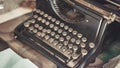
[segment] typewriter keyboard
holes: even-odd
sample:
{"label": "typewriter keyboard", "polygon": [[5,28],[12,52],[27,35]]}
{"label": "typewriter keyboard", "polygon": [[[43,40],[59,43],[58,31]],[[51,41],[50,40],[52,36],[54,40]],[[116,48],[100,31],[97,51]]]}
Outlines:
{"label": "typewriter keyboard", "polygon": [[[41,40],[49,46],[43,45],[41,46],[45,48],[43,49],[46,49],[49,53],[53,55],[61,61],[65,63],[69,66],[72,67],[76,65],[81,59],[82,58],[84,58],[89,52],[91,50],[95,47],[95,44],[93,42],[89,42],[87,38],[88,37],[86,37],[81,33],[76,30],[68,25],[66,25],[66,23],[60,21],[44,12],[45,11],[40,10],[36,10],[38,9],[34,10],[33,17],[29,19],[29,20],[24,23],[24,26],[27,31],[32,34],[37,38]],[[54,51],[49,49],[50,48],[49,47],[53,49],[54,49]],[[46,48],[47,46],[48,48]]]}

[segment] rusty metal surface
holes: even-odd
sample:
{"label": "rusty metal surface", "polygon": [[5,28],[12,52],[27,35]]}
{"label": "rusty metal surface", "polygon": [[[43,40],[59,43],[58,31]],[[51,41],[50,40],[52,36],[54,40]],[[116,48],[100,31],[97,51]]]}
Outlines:
{"label": "rusty metal surface", "polygon": [[117,18],[116,14],[114,14],[105,10],[102,9],[94,5],[89,3],[84,0],[74,0],[81,4],[99,13],[106,19],[110,22],[108,23],[110,23],[117,19]]}

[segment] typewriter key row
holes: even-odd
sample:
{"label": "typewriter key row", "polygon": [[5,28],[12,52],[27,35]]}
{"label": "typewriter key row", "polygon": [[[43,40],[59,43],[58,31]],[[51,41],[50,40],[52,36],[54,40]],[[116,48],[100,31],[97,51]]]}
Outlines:
{"label": "typewriter key row", "polygon": [[[86,48],[87,44],[86,45],[87,41],[87,38],[85,37],[80,33],[67,25],[61,22],[55,18],[51,16],[50,16],[44,12],[40,10],[36,10],[35,12],[37,13],[34,15],[33,14],[33,19],[30,20],[24,23],[24,26],[34,33],[34,34],[38,36],[47,42],[49,46],[49,42],[51,44],[53,45],[50,45],[50,46],[54,48],[58,51],[62,53],[68,57],[70,58],[72,57],[74,59],[78,58],[80,55],[81,54],[83,55],[81,56],[83,56],[87,55],[88,51]],[[94,48],[95,46],[95,44],[91,42],[91,43],[88,44],[89,48]],[[79,50],[81,50],[81,52],[82,53],[78,54],[77,53],[78,49]],[[33,25],[34,23],[34,27]]]}
{"label": "typewriter key row", "polygon": [[[47,29],[47,30],[46,29],[43,29],[43,27],[42,26],[39,26],[38,30],[42,30],[43,32],[47,32],[49,34],[50,32],[51,36],[55,36],[56,39],[60,38],[60,41],[64,41],[64,39],[62,37],[60,38],[60,35],[59,34],[55,35],[55,32],[51,32],[51,30],[50,29]],[[80,44],[81,43],[81,47],[83,47],[83,45],[79,39],[78,40],[75,40],[75,38],[71,38],[70,36],[66,36],[65,38],[66,38],[66,40],[70,40],[71,42],[75,42],[76,44]],[[29,27],[30,30],[33,30],[33,33],[37,33],[37,29],[34,29],[34,27],[33,26]],[[63,32],[63,35],[66,35],[66,33],[65,32]],[[71,39],[71,40],[70,40]],[[90,46],[91,46],[91,45]]]}
{"label": "typewriter key row", "polygon": [[[46,32],[46,29],[43,28],[42,32],[41,30],[41,32],[37,30],[35,28],[31,31],[34,33],[38,36],[43,38],[50,43],[51,43],[55,46],[53,47],[59,48],[56,50],[60,50],[61,52],[62,53],[67,52],[64,54],[66,55],[66,53],[69,54],[70,55],[70,53],[72,57],[72,53],[76,52],[78,50],[78,46],[72,45],[74,44],[69,44],[69,41],[65,41],[64,37],[60,37],[60,35],[56,34],[54,33],[56,32],[50,32],[53,34],[49,35],[48,35],[43,31],[44,29]],[[54,35],[54,37],[55,37],[59,40],[55,40],[57,39],[51,37],[51,35]],[[64,42],[62,44],[59,42]],[[68,55],[66,56],[70,58],[70,56],[68,56]],[[47,30],[49,31],[50,31],[52,30]],[[70,45],[71,45],[71,46],[70,47]]]}

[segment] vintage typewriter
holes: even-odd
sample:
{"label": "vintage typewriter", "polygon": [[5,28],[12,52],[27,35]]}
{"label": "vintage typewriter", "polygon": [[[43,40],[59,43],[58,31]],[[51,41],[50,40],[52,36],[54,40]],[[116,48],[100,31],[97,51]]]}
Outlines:
{"label": "vintage typewriter", "polygon": [[93,3],[86,0],[37,0],[37,9],[33,10],[33,15],[29,19],[25,21],[16,28],[14,33],[15,33],[16,40],[17,39],[22,42],[34,48],[43,55],[52,61],[56,64],[61,68],[84,68],[88,65],[91,60],[95,58],[99,52],[102,46],[103,42],[108,34],[108,32],[106,31],[111,23],[115,21],[119,21],[119,16],[115,15],[118,13],[110,13],[110,12],[103,9],[98,6],[95,6]]}

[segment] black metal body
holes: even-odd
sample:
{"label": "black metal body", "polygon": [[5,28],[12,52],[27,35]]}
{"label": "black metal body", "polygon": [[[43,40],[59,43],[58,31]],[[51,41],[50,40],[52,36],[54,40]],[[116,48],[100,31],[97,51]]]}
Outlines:
{"label": "black metal body", "polygon": [[[85,68],[88,63],[89,63],[90,59],[95,57],[100,50],[102,46],[104,38],[106,37],[107,33],[106,31],[109,25],[108,26],[107,20],[106,20],[97,14],[89,11],[90,10],[86,10],[82,5],[76,8],[78,10],[83,13],[83,14],[85,17],[85,19],[76,24],[75,22],[75,24],[64,21],[60,18],[57,15],[54,11],[51,6],[50,1],[53,1],[51,0],[37,0],[37,9],[39,9],[43,11],[53,17],[59,20],[64,23],[64,24],[69,26],[81,33],[83,34],[83,36],[87,37],[88,41],[86,43],[87,47],[85,48],[89,51],[87,55],[84,57],[78,62],[77,63],[73,68]],[[18,36],[17,39],[26,44],[31,46],[46,57],[48,58],[56,64],[61,68],[69,68],[71,67],[66,64],[68,63],[65,63],[59,60],[56,56],[49,53],[46,49],[47,49],[58,56],[59,56],[63,57],[60,59],[66,60],[67,58],[63,55],[55,50],[55,49],[47,45],[50,45],[48,44],[47,44],[42,40],[38,38],[33,34],[29,32],[27,28],[25,28],[23,24],[24,22],[22,24],[17,27],[15,31],[15,35]],[[89,42],[93,42],[95,43],[95,47],[93,49],[89,49],[88,46]],[[90,22],[86,22],[87,19]],[[25,22],[28,21],[27,19]],[[34,13],[33,14],[34,16]]]}
{"label": "black metal body", "polygon": [[[117,6],[108,2],[106,1],[108,0],[85,0],[92,4],[96,5],[96,6],[101,8],[107,11],[115,14],[119,16],[120,16],[120,9],[119,11],[120,6]],[[111,0],[109,1],[113,1],[113,2],[118,4],[119,5],[120,5],[120,1],[118,0]]]}

